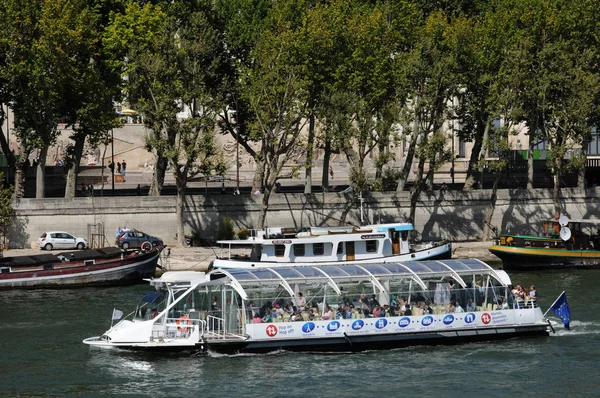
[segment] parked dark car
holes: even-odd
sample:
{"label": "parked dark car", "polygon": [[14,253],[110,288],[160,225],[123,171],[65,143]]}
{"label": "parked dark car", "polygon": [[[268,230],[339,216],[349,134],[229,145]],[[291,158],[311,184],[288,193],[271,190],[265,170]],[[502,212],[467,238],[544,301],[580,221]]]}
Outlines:
{"label": "parked dark car", "polygon": [[140,231],[134,230],[127,230],[120,233],[116,240],[115,244],[119,247],[123,249],[140,248],[144,242],[150,242],[154,247],[159,246],[163,246],[163,242],[160,238],[152,236]]}

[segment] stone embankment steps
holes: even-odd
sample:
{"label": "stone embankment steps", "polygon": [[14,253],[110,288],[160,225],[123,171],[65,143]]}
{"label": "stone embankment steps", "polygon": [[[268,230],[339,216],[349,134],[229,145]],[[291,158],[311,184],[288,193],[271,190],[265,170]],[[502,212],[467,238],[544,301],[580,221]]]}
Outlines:
{"label": "stone embankment steps", "polygon": [[[206,271],[211,261],[218,255],[223,255],[220,247],[167,247],[162,253],[160,262],[166,269],[176,271],[190,270],[191,271]],[[486,262],[499,262],[498,258],[490,253],[488,249],[493,243],[491,240],[484,242],[455,242],[452,244],[453,258],[476,258]],[[36,248],[29,249],[11,249],[4,251],[4,257],[41,254],[47,253]],[[238,249],[240,254],[246,253],[249,249]]]}

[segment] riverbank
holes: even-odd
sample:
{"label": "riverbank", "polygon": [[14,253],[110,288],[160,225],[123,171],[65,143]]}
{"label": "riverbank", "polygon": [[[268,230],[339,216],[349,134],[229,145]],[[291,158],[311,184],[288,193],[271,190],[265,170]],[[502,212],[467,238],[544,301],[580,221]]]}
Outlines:
{"label": "riverbank", "polygon": [[[163,252],[159,263],[164,270],[181,271],[185,270],[196,271],[207,271],[210,263],[215,257],[223,255],[220,247],[167,247]],[[477,258],[486,262],[499,262],[498,258],[490,253],[488,249],[494,242],[489,241],[483,242],[454,242],[452,248],[453,254],[453,258]],[[5,257],[18,256],[26,256],[47,253],[47,252],[34,248],[28,249],[13,249],[5,250],[3,254]],[[240,249],[238,254],[244,254],[248,249]],[[57,253],[60,251],[53,251]]]}

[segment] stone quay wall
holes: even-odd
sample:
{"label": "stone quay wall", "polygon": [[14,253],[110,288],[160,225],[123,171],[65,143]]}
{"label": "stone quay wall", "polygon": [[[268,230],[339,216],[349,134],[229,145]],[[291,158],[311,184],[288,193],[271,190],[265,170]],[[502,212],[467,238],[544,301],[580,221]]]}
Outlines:
{"label": "stone quay wall", "polygon": [[[162,238],[167,245],[175,246],[177,241],[176,197],[120,196],[116,197],[77,197],[70,200],[60,199],[19,199],[15,204],[16,215],[8,236],[8,248],[24,248],[33,246],[40,235],[46,231],[65,231],[94,240],[97,245],[114,245],[116,227],[123,226],[131,227]],[[341,218],[352,224],[404,222],[409,214],[410,198],[408,192],[395,193],[374,193],[361,200],[342,193],[296,194],[272,194],[265,226],[282,227],[332,226],[341,225]],[[417,208],[415,221],[416,239],[424,241],[448,240],[455,241],[474,241],[482,239],[485,215],[490,207],[491,190],[471,191],[437,191],[430,194],[422,194]],[[185,235],[191,235],[195,230],[204,241],[214,240],[219,223],[226,217],[230,217],[238,228],[253,228],[258,220],[262,195],[197,195],[186,197],[184,213]],[[544,189],[527,190],[500,190],[491,224],[503,232],[540,234],[542,221],[553,216],[552,190]],[[600,218],[599,189],[563,189],[561,193],[561,213],[571,218]],[[100,240],[101,231],[96,230],[93,238],[94,226],[103,224],[105,240]]]}

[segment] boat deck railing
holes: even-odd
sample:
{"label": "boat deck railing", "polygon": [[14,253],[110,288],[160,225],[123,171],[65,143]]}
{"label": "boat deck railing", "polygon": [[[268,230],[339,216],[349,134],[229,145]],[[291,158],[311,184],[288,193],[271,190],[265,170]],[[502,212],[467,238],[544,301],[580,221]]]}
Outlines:
{"label": "boat deck railing", "polygon": [[152,331],[152,340],[177,339],[187,339],[195,330],[199,330],[201,335],[207,329],[206,325],[207,321],[199,319],[192,319],[183,316],[178,318],[167,318],[165,324],[158,323]]}
{"label": "boat deck railing", "polygon": [[225,319],[211,315],[208,315],[206,321],[206,328],[202,334],[204,338],[215,340],[244,339],[244,336],[231,332],[226,330],[225,323]]}

